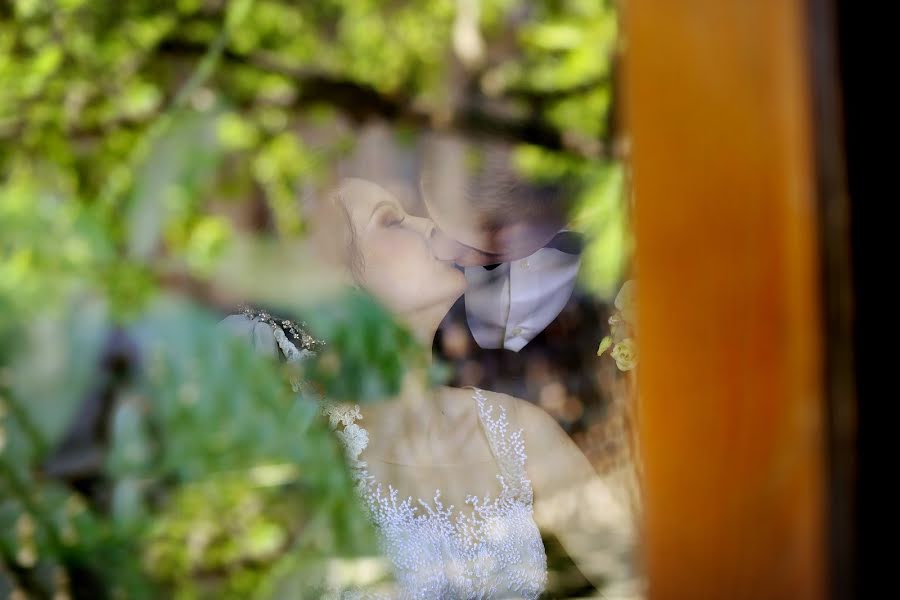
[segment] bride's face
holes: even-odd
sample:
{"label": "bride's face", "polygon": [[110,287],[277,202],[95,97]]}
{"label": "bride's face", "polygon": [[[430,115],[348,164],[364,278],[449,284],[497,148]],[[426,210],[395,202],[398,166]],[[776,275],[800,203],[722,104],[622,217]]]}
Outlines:
{"label": "bride's face", "polygon": [[351,256],[357,280],[371,294],[391,310],[400,314],[426,309],[441,304],[451,304],[465,291],[466,281],[464,275],[450,262],[438,260],[434,255],[429,243],[434,231],[433,221],[406,213],[397,199],[378,185],[361,179],[347,179],[340,184],[336,201],[342,204],[348,216],[352,239]]}

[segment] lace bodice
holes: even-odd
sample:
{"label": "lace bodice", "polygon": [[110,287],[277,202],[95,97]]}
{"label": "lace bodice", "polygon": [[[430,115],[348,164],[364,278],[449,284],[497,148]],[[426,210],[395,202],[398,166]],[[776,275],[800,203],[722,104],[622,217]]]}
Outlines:
{"label": "lace bodice", "polygon": [[[480,421],[496,461],[501,491],[494,497],[469,495],[465,501],[472,511],[465,512],[443,504],[440,490],[436,490],[432,499],[399,498],[395,487],[377,482],[359,457],[369,442],[368,432],[356,422],[362,418],[359,407],[325,405],[324,412],[344,445],[360,493],[377,528],[383,552],[392,564],[398,590],[390,596],[406,599],[450,599],[537,598],[545,588],[547,575],[545,550],[532,512],[532,488],[525,469],[526,457],[522,430],[511,432],[505,408],[489,405],[481,390],[474,390]],[[371,597],[359,592],[349,597]]]}

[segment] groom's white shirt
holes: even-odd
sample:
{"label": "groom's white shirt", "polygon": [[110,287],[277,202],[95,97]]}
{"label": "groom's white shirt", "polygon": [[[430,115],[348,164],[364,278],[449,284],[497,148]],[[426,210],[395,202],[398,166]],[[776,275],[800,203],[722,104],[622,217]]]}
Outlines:
{"label": "groom's white shirt", "polygon": [[469,286],[464,296],[468,325],[478,345],[487,349],[503,348],[518,352],[550,324],[561,312],[573,292],[580,263],[580,255],[567,253],[553,248],[542,248],[526,258],[502,264],[491,270],[480,267],[467,267],[464,272]]}

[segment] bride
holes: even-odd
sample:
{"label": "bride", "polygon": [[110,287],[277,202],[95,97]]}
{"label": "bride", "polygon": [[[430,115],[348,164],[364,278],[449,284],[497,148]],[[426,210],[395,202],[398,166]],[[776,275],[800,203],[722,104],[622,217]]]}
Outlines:
{"label": "bride", "polygon": [[[580,570],[599,588],[613,580],[630,580],[631,520],[583,454],[551,416],[534,404],[485,390],[427,386],[424,372],[409,372],[398,397],[367,406],[326,405],[325,411],[345,446],[361,494],[378,531],[383,552],[392,565],[397,589],[390,595],[403,598],[538,598],[547,586],[547,561],[540,531],[556,535]],[[466,276],[452,264],[434,258],[429,244],[436,227],[430,220],[406,214],[397,199],[375,184],[359,179],[343,180],[327,205],[341,233],[322,236],[331,242],[353,282],[383,304],[429,349],[441,319],[465,290]],[[618,554],[610,548],[626,548]]]}

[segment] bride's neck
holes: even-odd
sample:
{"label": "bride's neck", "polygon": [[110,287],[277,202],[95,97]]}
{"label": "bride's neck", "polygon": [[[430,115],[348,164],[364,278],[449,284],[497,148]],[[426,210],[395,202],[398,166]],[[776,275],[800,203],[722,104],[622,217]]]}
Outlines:
{"label": "bride's neck", "polygon": [[418,343],[426,350],[429,365],[431,361],[431,348],[433,344],[435,335],[439,326],[450,307],[442,304],[436,306],[427,308],[398,315],[398,320],[409,329]]}
{"label": "bride's neck", "polygon": [[441,395],[439,388],[435,388],[429,381],[429,371],[432,363],[431,348],[434,343],[434,337],[441,323],[457,299],[453,297],[452,301],[448,300],[423,309],[396,314],[397,321],[408,329],[416,340],[422,347],[424,354],[424,361],[417,366],[408,369],[403,378],[403,386],[396,398],[400,402],[408,407],[416,409],[423,417],[436,407],[435,399]]}
{"label": "bride's neck", "polygon": [[428,368],[415,368],[407,371],[404,376],[401,389],[394,399],[402,408],[403,419],[394,419],[394,424],[399,427],[406,427],[416,431],[433,431],[445,429],[449,423],[459,418],[465,410],[465,403],[458,402],[460,396],[453,393],[453,388],[436,385],[429,381]]}
{"label": "bride's neck", "polygon": [[397,398],[402,404],[427,413],[429,408],[434,408],[434,398],[435,390],[429,382],[429,369],[432,363],[432,347],[435,335],[440,324],[452,305],[440,304],[429,308],[397,315],[397,320],[408,329],[422,348],[424,355],[424,362],[419,366],[411,368],[405,374],[401,391]]}

